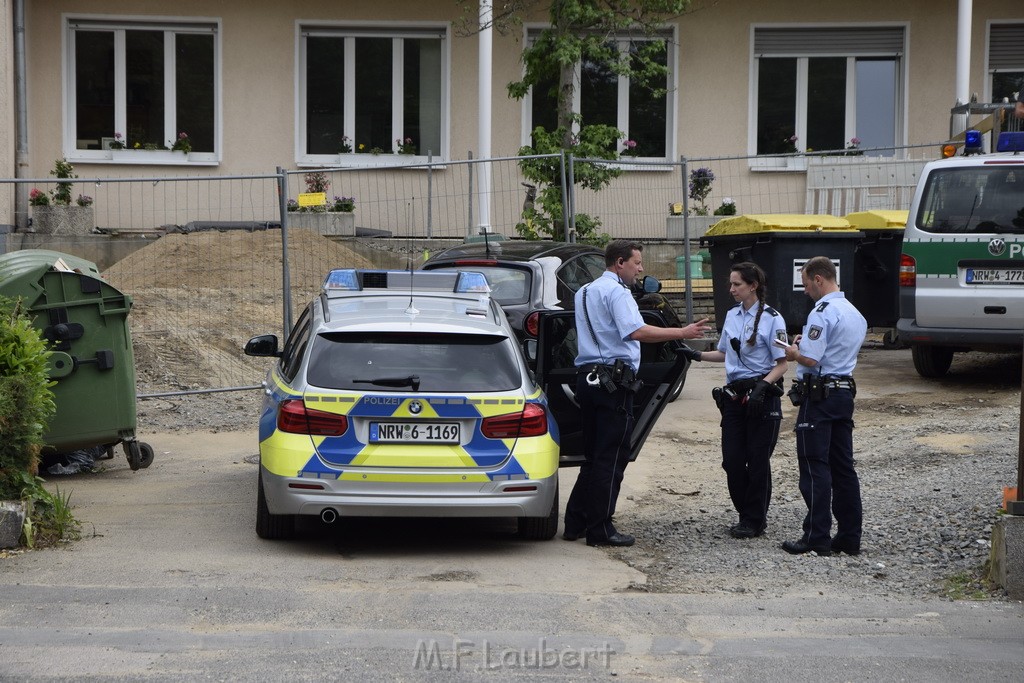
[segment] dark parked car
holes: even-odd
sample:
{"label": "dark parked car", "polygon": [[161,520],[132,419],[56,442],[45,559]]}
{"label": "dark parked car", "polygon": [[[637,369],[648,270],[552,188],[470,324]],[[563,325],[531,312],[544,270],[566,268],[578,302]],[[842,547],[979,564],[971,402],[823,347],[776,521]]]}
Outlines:
{"label": "dark parked car", "polygon": [[[473,242],[450,247],[431,256],[420,268],[427,270],[471,270],[484,273],[491,289],[491,297],[500,304],[519,340],[539,335],[539,312],[549,310],[574,310],[574,294],[583,286],[597,278],[606,270],[603,249],[587,244],[542,241],[505,241]],[[632,287],[633,295],[642,311],[657,311],[668,326],[682,326],[679,317],[667,299],[659,293],[661,286],[655,277],[644,276]],[[683,386],[681,380],[672,389],[670,400],[677,398]]]}
{"label": "dark parked car", "polygon": [[[475,242],[451,247],[431,256],[420,268],[427,270],[472,270],[484,273],[491,288],[491,297],[501,305],[520,340],[526,336],[536,337],[538,332],[536,316],[526,320],[531,312],[543,310],[573,310],[574,295],[584,285],[599,277],[605,270],[603,249],[585,244],[543,241],[500,241],[491,243]],[[632,289],[641,310],[656,310],[661,312],[669,326],[681,326],[679,318],[664,296],[658,293],[661,284],[652,276],[644,276]]]}

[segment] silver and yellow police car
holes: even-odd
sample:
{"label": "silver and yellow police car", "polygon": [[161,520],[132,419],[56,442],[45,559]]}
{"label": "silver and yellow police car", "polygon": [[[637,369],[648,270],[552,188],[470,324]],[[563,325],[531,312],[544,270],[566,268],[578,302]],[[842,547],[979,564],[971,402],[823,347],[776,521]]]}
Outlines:
{"label": "silver and yellow police car", "polygon": [[264,539],[282,539],[294,536],[298,516],[312,516],[329,523],[346,516],[517,517],[520,537],[547,540],[557,532],[559,435],[544,393],[530,371],[514,333],[480,272],[451,272],[331,270],[319,295],[304,309],[280,351],[275,334],[251,338],[244,351],[249,355],[278,357],[265,379],[265,398],[259,423],[260,457],[255,532]]}

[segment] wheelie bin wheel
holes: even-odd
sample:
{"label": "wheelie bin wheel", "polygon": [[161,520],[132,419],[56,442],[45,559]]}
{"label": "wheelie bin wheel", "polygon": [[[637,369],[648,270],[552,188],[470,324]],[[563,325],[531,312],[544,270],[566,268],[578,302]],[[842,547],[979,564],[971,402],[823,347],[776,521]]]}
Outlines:
{"label": "wheelie bin wheel", "polygon": [[138,442],[141,455],[139,464],[141,468],[148,468],[152,463],[154,459],[154,450],[147,442]]}
{"label": "wheelie bin wheel", "polygon": [[130,469],[134,471],[140,469],[142,457],[140,445],[138,441],[133,439],[133,440],[123,442],[123,447]]}

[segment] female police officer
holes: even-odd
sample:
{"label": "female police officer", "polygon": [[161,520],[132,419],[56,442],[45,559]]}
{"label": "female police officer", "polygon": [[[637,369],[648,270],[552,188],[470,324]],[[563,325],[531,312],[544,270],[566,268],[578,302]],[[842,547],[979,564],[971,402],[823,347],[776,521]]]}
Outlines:
{"label": "female police officer", "polygon": [[781,379],[787,368],[784,347],[787,339],[785,322],[779,313],[765,304],[766,275],[759,266],[749,261],[732,265],[728,289],[738,304],[726,314],[717,350],[700,353],[697,359],[725,363],[727,384],[713,391],[721,413],[723,468],[726,472],[729,493],[740,522],[729,529],[734,538],[754,538],[764,533],[772,486],[771,481],[770,459],[777,442],[781,417]]}

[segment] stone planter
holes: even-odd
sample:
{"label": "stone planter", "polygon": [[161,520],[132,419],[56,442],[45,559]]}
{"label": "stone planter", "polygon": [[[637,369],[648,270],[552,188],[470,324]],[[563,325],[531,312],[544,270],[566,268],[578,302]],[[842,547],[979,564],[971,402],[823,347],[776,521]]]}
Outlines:
{"label": "stone planter", "polygon": [[21,501],[0,501],[0,549],[18,547],[25,518],[25,504]]}
{"label": "stone planter", "polygon": [[300,228],[309,230],[317,234],[324,235],[355,236],[354,212],[325,212],[321,213],[311,212],[290,212],[287,214],[289,228]]}
{"label": "stone planter", "polygon": [[667,235],[667,239],[681,240],[685,238],[684,231],[684,220],[688,222],[689,239],[694,240],[704,236],[710,227],[725,217],[721,216],[693,216],[671,215],[666,218]]}
{"label": "stone planter", "polygon": [[85,207],[73,205],[32,206],[32,227],[36,233],[58,235],[83,235],[90,234],[95,226],[94,211],[92,206]]}

